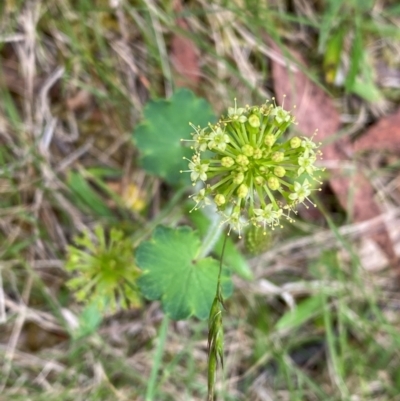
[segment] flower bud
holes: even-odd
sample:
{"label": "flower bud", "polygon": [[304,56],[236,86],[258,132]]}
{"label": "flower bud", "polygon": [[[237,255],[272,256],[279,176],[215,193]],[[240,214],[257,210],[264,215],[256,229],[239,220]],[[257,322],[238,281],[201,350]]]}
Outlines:
{"label": "flower bud", "polygon": [[234,162],[234,161],[231,157],[227,156],[221,159],[221,164],[223,167],[227,167],[228,168],[232,166],[233,166]]}
{"label": "flower bud", "polygon": [[279,151],[275,152],[274,152],[271,157],[272,161],[278,163],[282,162],[284,159],[284,153],[282,152],[277,152]]}
{"label": "flower bud", "polygon": [[238,197],[241,198],[245,198],[247,195],[249,190],[247,186],[245,184],[241,184],[238,189],[237,192]]}
{"label": "flower bud", "polygon": [[284,177],[286,173],[285,167],[284,169],[282,166],[278,166],[274,168],[274,174],[278,177]]}
{"label": "flower bud", "polygon": [[244,178],[244,174],[240,172],[241,173],[236,174],[233,179],[233,183],[236,184],[241,184],[243,182]]}
{"label": "flower bud", "polygon": [[242,151],[245,156],[249,157],[253,156],[254,152],[254,149],[251,145],[247,144],[242,147]]}
{"label": "flower bud", "polygon": [[259,186],[263,185],[265,180],[264,179],[262,176],[257,176],[254,179],[254,183],[257,185],[261,185]]}
{"label": "flower bud", "polygon": [[296,149],[296,148],[300,147],[302,141],[301,140],[299,137],[292,137],[290,141],[290,145],[292,149]]}
{"label": "flower bud", "polygon": [[236,160],[237,164],[241,166],[245,166],[249,164],[249,161],[246,155],[242,154],[239,154],[236,158]]}
{"label": "flower bud", "polygon": [[270,134],[267,134],[264,139],[264,141],[265,145],[266,145],[270,147],[272,147],[274,144],[276,139],[274,135]]}
{"label": "flower bud", "polygon": [[262,158],[262,150],[259,148],[255,148],[254,151],[253,158],[257,160]]}
{"label": "flower bud", "polygon": [[273,177],[269,177],[267,182],[268,186],[271,190],[277,190],[280,186],[278,178],[271,176]]}
{"label": "flower bud", "polygon": [[217,206],[221,206],[225,204],[226,202],[225,196],[221,194],[217,194],[214,199],[215,203]]}
{"label": "flower bud", "polygon": [[249,123],[251,127],[256,128],[260,127],[260,120],[258,116],[254,114],[253,114],[248,117],[248,123]]}

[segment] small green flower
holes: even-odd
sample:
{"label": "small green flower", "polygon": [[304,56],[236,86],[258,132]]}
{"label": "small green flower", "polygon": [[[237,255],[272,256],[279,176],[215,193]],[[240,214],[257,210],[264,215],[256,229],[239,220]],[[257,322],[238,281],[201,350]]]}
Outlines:
{"label": "small green flower", "polygon": [[203,152],[207,150],[208,144],[208,137],[205,133],[205,132],[207,128],[200,129],[200,127],[196,128],[193,124],[189,123],[196,132],[197,133],[193,134],[193,138],[195,143],[194,148],[198,151]]}
{"label": "small green flower", "polygon": [[288,196],[290,199],[298,203],[303,203],[305,199],[307,199],[310,194],[311,194],[310,185],[307,179],[305,179],[302,185],[298,182],[294,182],[294,192]]}
{"label": "small green flower", "polygon": [[234,101],[235,103],[234,108],[230,107],[228,109],[228,116],[230,120],[235,122],[237,121],[241,123],[245,123],[247,120],[247,116],[243,113],[245,113],[245,108],[237,108],[236,99]]}
{"label": "small green flower", "polygon": [[259,223],[263,226],[265,231],[267,225],[273,229],[274,227],[279,225],[279,220],[283,213],[281,208],[277,211],[273,209],[273,205],[272,204],[268,204],[268,205],[263,208],[265,209],[254,209],[254,215],[253,220],[258,223]]}
{"label": "small green flower", "polygon": [[[224,222],[240,234],[244,227],[250,223],[259,226],[273,228],[280,225],[280,219],[284,217],[292,221],[289,215],[291,210],[296,208],[298,204],[308,201],[312,190],[310,183],[311,179],[319,183],[316,173],[320,170],[315,164],[320,151],[312,138],[300,137],[285,138],[286,132],[294,122],[294,118],[290,112],[274,104],[267,103],[257,107],[248,107],[238,108],[235,100],[234,107],[228,108],[228,115],[221,118],[217,124],[203,128],[197,127],[193,136],[195,154],[189,162],[189,171],[194,184],[200,179],[204,184],[204,188],[200,189],[197,195],[191,196],[196,203],[195,209],[209,202],[208,197],[212,198],[217,208],[225,217]],[[300,174],[304,182],[298,182]],[[288,210],[289,214],[283,214],[283,210]]]}
{"label": "small green flower", "polygon": [[303,155],[299,156],[298,163],[300,167],[298,170],[298,176],[299,176],[305,172],[311,176],[313,176],[313,174],[317,169],[314,164],[316,160],[316,156],[313,154],[309,154],[311,153],[307,150],[306,150]]}
{"label": "small green flower", "polygon": [[314,142],[313,142],[312,138],[303,137],[303,139],[301,142],[301,146],[307,151],[311,153],[314,153],[314,149],[315,149],[320,145],[318,145]]}
{"label": "small green flower", "polygon": [[222,223],[228,223],[229,227],[230,227],[228,235],[232,229],[238,232],[239,236],[241,236],[241,233],[244,227],[248,225],[248,221],[247,221],[240,215],[240,211],[239,210],[235,210],[228,216],[224,216],[228,218]]}
{"label": "small green flower", "polygon": [[189,160],[189,170],[186,170],[186,172],[191,172],[191,179],[193,183],[194,183],[199,179],[203,181],[207,181],[207,176],[206,172],[208,171],[209,166],[210,165],[206,163],[202,163],[199,155],[195,154],[192,158],[192,160]]}
{"label": "small green flower", "polygon": [[271,114],[275,117],[275,121],[279,124],[281,124],[286,123],[291,121],[292,117],[289,111],[284,110],[283,108],[279,106],[280,107],[275,107],[274,111]]}
{"label": "small green flower", "polygon": [[214,130],[212,126],[211,128],[212,132],[209,136],[209,140],[208,145],[209,149],[217,148],[218,150],[223,151],[227,148],[226,147],[230,140],[228,135],[224,133],[221,128],[217,126]]}
{"label": "small green flower", "polygon": [[208,194],[204,188],[202,188],[199,192],[198,194],[194,194],[190,196],[189,197],[193,199],[195,202],[196,203],[193,209],[191,210],[196,210],[203,207],[210,205],[211,203],[210,199],[208,198]]}

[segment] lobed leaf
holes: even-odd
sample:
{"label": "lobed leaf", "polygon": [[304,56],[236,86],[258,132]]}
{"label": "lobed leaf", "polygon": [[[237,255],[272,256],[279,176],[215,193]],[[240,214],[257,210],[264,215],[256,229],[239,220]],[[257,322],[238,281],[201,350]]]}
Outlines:
{"label": "lobed leaf", "polygon": [[[219,265],[218,261],[210,257],[197,259],[201,243],[197,233],[188,227],[180,227],[175,229],[159,226],[155,230],[151,239],[140,244],[136,251],[136,264],[144,271],[138,281],[139,287],[145,297],[151,300],[161,300],[165,313],[175,320],[186,319],[194,315],[200,319],[207,319],[216,293]],[[229,296],[232,290],[232,285],[227,273],[223,271],[221,281],[224,297]]]}
{"label": "lobed leaf", "polygon": [[159,176],[171,185],[184,184],[190,183],[189,174],[181,174],[180,170],[187,170],[187,161],[183,160],[183,157],[191,158],[192,151],[180,139],[191,139],[189,121],[195,125],[205,126],[210,122],[215,122],[215,117],[208,102],[201,98],[196,97],[192,92],[186,89],[180,89],[168,100],[163,99],[151,101],[147,104],[144,110],[144,120],[136,129],[134,133],[134,140],[140,153],[140,162],[143,168],[149,173]]}

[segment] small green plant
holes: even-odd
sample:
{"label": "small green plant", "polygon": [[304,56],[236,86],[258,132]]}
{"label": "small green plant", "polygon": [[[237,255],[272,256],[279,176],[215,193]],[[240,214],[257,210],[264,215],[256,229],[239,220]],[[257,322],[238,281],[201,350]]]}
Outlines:
{"label": "small green plant", "polygon": [[74,293],[77,300],[84,303],[96,305],[99,310],[107,309],[114,311],[118,308],[125,308],[140,305],[141,299],[137,286],[140,270],[135,266],[134,255],[131,240],[125,237],[123,232],[112,227],[108,239],[102,226],[97,225],[94,230],[94,236],[90,231],[86,231],[74,239],[76,246],[69,246],[66,265],[68,271],[75,273],[75,277],[71,278],[67,284]]}
{"label": "small green plant", "polygon": [[[150,300],[160,300],[165,314],[165,329],[169,318],[179,320],[194,317],[208,320],[208,401],[214,400],[217,367],[223,364],[223,320],[224,300],[232,293],[231,270],[247,278],[252,276],[246,263],[239,258],[232,241],[222,237],[222,226],[228,225],[228,236],[232,229],[240,235],[245,227],[251,237],[247,242],[253,251],[269,242],[269,231],[280,225],[283,217],[292,222],[291,212],[295,213],[298,204],[312,204],[310,198],[314,183],[320,184],[316,162],[321,153],[312,138],[285,135],[294,121],[292,114],[273,102],[257,106],[233,107],[215,124],[209,105],[186,90],[181,90],[169,99],[152,102],[145,108],[145,121],[136,129],[134,140],[140,152],[142,166],[150,173],[157,175],[175,187],[185,186],[185,175],[179,174],[186,159],[189,163],[190,178],[197,192],[189,196],[196,202],[190,212],[214,203],[217,212],[191,219],[198,231],[186,226],[174,228],[159,225],[150,234],[150,238],[141,242],[135,251],[135,259],[131,241],[120,231],[112,229],[107,240],[103,227],[97,226],[92,234],[88,231],[75,239],[76,245],[68,248],[67,270],[76,274],[68,283],[78,300],[96,306],[98,310],[122,308],[139,304],[141,295]],[[179,143],[178,138],[183,136],[183,123],[189,118],[205,126],[190,124],[194,129],[191,140],[182,140],[192,143],[191,149]],[[218,254],[220,261],[209,255],[213,252]],[[157,370],[156,366],[152,376],[155,381]],[[225,250],[229,253],[224,260]]]}
{"label": "small green plant", "polygon": [[[216,125],[210,123],[204,128],[190,124],[194,130],[192,141],[194,153],[191,159],[187,159],[191,181],[195,187],[198,182],[203,183],[197,193],[191,196],[195,202],[194,210],[214,203],[218,211],[223,217],[221,224],[229,224],[228,236],[232,229],[238,232],[240,238],[244,227],[250,224],[263,230],[263,234],[267,235],[267,227],[273,230],[280,222],[282,216],[292,222],[291,212],[296,213],[296,208],[300,203],[308,207],[306,201],[315,206],[310,199],[313,181],[321,183],[315,175],[320,169],[314,165],[320,152],[312,138],[294,136],[285,138],[284,134],[294,122],[294,118],[290,112],[275,104],[267,103],[260,106],[237,107],[236,100],[233,107],[228,108],[227,116],[222,116]],[[223,367],[223,333],[222,314],[224,302],[221,286],[222,253],[216,291],[209,317],[208,356],[208,401],[214,400],[216,374],[218,363]]]}

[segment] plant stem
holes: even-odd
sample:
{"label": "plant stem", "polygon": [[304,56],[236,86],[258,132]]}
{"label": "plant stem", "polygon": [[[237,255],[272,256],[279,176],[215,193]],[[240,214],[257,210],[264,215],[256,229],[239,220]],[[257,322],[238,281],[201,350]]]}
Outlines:
{"label": "plant stem", "polygon": [[162,357],[164,350],[166,340],[169,321],[169,317],[165,314],[162,321],[158,336],[158,342],[157,346],[153,360],[152,368],[147,386],[146,395],[145,401],[153,401],[155,393],[157,376],[158,376],[158,372],[161,364]]}
{"label": "plant stem", "polygon": [[199,249],[197,258],[201,259],[207,256],[211,251],[220,237],[222,229],[221,223],[221,218],[219,214],[214,214],[213,219],[203,240],[200,249]]}
{"label": "plant stem", "polygon": [[228,234],[226,232],[224,239],[223,245],[220,258],[220,262],[218,278],[217,287],[217,295],[219,291],[220,296],[220,301],[222,304],[221,285],[221,279],[223,260],[225,252],[226,243],[227,243]]}

